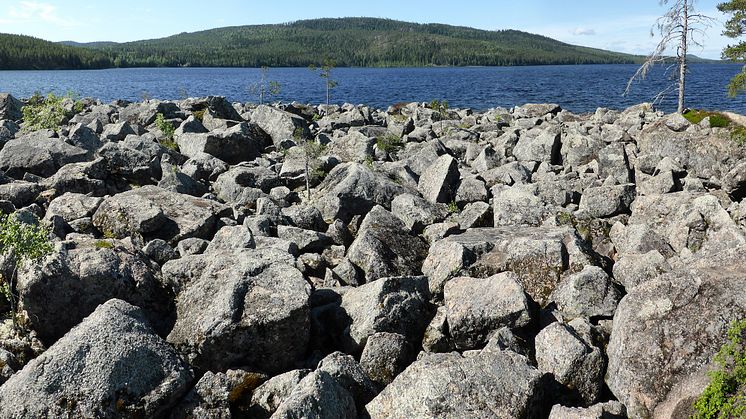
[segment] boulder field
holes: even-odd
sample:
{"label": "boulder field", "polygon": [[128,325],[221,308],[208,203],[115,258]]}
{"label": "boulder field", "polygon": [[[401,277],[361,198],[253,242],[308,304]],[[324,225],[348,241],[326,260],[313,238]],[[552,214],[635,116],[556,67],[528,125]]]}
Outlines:
{"label": "boulder field", "polygon": [[[684,418],[693,413],[693,403],[708,383],[707,374],[732,322],[746,318],[746,149],[727,130],[654,111],[648,104],[578,116],[549,103],[478,112],[410,103],[379,110],[362,105],[232,104],[220,97],[104,104],[88,98],[55,129],[30,131],[22,119],[23,101],[0,94],[0,212],[48,228],[53,251],[39,262],[20,267],[15,287],[22,322],[15,329],[8,318],[0,327],[0,416],[4,418],[46,417],[271,418]],[[0,256],[0,273],[13,272],[13,254]],[[172,139],[164,135],[163,119],[175,129]]]}

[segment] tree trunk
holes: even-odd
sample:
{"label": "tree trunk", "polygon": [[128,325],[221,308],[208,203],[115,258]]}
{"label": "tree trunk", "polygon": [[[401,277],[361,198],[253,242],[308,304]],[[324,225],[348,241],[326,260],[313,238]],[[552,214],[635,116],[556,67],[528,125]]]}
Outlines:
{"label": "tree trunk", "polygon": [[689,0],[684,0],[682,14],[683,12],[682,30],[681,43],[679,49],[679,71],[678,106],[678,113],[682,114],[684,111],[685,89],[686,83],[687,61],[687,51],[688,47],[687,43],[689,34],[689,8],[688,10]]}
{"label": "tree trunk", "polygon": [[310,186],[309,164],[309,160],[308,151],[307,149],[305,152],[306,153],[305,162],[305,177],[306,187],[307,197],[310,202],[311,197]]}
{"label": "tree trunk", "polygon": [[329,82],[327,79],[326,90],[326,105],[328,106],[330,103],[330,89]]}

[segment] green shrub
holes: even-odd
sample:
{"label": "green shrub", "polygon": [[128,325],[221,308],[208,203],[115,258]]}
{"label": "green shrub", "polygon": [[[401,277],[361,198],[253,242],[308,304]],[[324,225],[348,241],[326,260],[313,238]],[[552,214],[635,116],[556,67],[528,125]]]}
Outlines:
{"label": "green shrub", "polygon": [[683,114],[683,115],[687,120],[693,124],[699,124],[704,119],[709,117],[710,127],[715,127],[724,128],[730,126],[732,122],[728,117],[721,113],[702,110],[690,110]]}
{"label": "green shrub", "polygon": [[204,118],[204,115],[206,111],[206,109],[200,109],[202,110],[197,110],[193,112],[193,116],[198,120],[202,122]]}
{"label": "green shrub", "polygon": [[34,131],[44,129],[57,129],[69,115],[65,109],[63,103],[66,98],[62,96],[58,96],[53,93],[49,93],[46,98],[37,93],[35,93],[28,101],[28,102],[22,109],[23,118],[25,131]]}
{"label": "green shrub", "polygon": [[733,124],[730,129],[730,137],[734,142],[740,146],[746,145],[746,127],[741,126],[739,125]]}
{"label": "green shrub", "polygon": [[4,278],[0,286],[1,292],[10,301],[12,319],[15,328],[16,322],[17,304],[13,295],[14,284],[18,270],[23,264],[36,262],[52,252],[53,247],[49,239],[49,231],[42,226],[23,223],[14,216],[0,215],[0,254],[13,254],[15,260],[15,264],[10,278]]}
{"label": "green shrub", "polygon": [[455,214],[459,212],[460,211],[455,199],[448,204],[448,212],[452,214]]}
{"label": "green shrub", "polygon": [[381,137],[376,137],[376,144],[379,150],[390,154],[396,152],[404,147],[404,143],[402,141],[400,137],[394,134],[388,134]]}
{"label": "green shrub", "polygon": [[174,138],[175,129],[171,123],[167,121],[162,113],[158,113],[156,117],[155,124],[157,128],[161,131],[164,137],[160,142],[161,145],[174,151],[178,151],[178,145],[174,142],[173,138]]}
{"label": "green shrub", "polygon": [[435,112],[438,119],[445,119],[448,115],[449,104],[447,100],[436,100],[438,99],[430,101],[430,108]]}
{"label": "green shrub", "polygon": [[746,319],[733,323],[728,331],[728,340],[722,347],[714,359],[715,363],[719,366],[718,370],[709,373],[711,381],[694,405],[696,412],[692,419],[721,419],[741,417],[746,416],[746,396],[744,392],[746,388],[746,349],[744,339],[746,335]]}
{"label": "green shrub", "polygon": [[114,245],[110,242],[106,240],[99,240],[95,242],[94,246],[98,249],[110,249],[114,247]]}

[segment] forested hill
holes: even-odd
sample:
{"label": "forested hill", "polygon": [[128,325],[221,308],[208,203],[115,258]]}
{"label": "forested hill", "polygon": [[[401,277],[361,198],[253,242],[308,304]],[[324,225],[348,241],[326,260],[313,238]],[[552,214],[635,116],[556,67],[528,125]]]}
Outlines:
{"label": "forested hill", "polygon": [[107,53],[89,49],[62,45],[28,36],[7,34],[0,34],[0,70],[51,69],[94,69],[111,67],[113,62]]}
{"label": "forested hill", "polygon": [[489,31],[438,24],[420,24],[373,18],[309,19],[285,24],[229,27],[176,35],[165,38],[124,43],[100,42],[85,44],[70,42],[55,44],[29,37],[0,34],[0,69],[77,68],[175,66],[277,67],[284,66],[294,67],[320,63],[326,57],[334,59],[339,66],[377,67],[390,66],[469,66],[617,63],[639,62],[641,57],[566,44],[546,37],[513,30]]}
{"label": "forested hill", "polygon": [[513,30],[489,31],[438,24],[416,24],[385,19],[365,18],[342,18],[307,20],[285,24],[230,27],[176,35],[166,38],[118,44],[94,44],[90,47],[109,53],[117,66],[229,66],[233,67],[284,66],[306,66],[319,63],[326,56],[334,58],[339,66],[379,67],[384,66],[440,66],[623,63],[635,62],[635,56],[570,45],[545,37]]}

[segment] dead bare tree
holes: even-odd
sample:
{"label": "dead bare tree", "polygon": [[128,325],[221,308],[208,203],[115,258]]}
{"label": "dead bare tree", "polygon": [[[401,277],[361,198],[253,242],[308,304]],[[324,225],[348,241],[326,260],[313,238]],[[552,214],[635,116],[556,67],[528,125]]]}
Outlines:
{"label": "dead bare tree", "polygon": [[687,56],[691,46],[703,47],[702,42],[698,40],[704,36],[704,30],[711,25],[714,19],[696,12],[694,6],[695,0],[660,0],[661,5],[671,5],[667,12],[657,20],[656,24],[651,30],[651,37],[655,36],[656,31],[660,34],[661,38],[655,49],[647,58],[636,72],[630,79],[624,92],[626,96],[630,91],[634,80],[644,80],[654,65],[660,63],[669,62],[674,57],[663,55],[671,46],[676,45],[675,61],[666,69],[666,74],[670,74],[674,82],[658,93],[653,100],[654,104],[660,101],[670,92],[675,89],[678,94],[678,113],[684,113],[686,77],[688,71]]}

